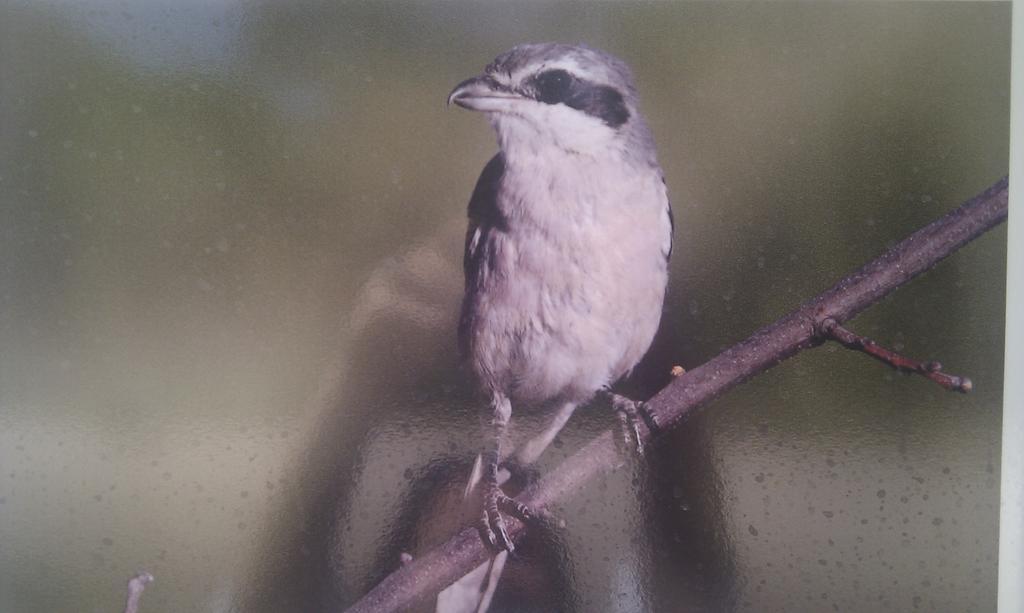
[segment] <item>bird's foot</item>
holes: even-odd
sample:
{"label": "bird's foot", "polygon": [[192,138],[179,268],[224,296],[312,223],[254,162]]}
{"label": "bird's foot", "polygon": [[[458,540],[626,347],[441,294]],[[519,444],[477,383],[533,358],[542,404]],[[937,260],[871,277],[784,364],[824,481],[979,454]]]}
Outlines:
{"label": "bird's foot", "polygon": [[484,493],[483,510],[480,527],[484,539],[493,548],[513,552],[515,548],[514,544],[508,533],[507,527],[502,512],[509,513],[524,522],[529,522],[537,517],[536,513],[526,505],[506,495],[495,483],[486,488]]}
{"label": "bird's foot", "polygon": [[638,456],[642,456],[644,452],[644,446],[639,425],[643,418],[642,413],[645,409],[643,402],[633,400],[611,392],[606,392],[613,408],[616,412],[622,432],[623,442],[626,448],[632,448]]}

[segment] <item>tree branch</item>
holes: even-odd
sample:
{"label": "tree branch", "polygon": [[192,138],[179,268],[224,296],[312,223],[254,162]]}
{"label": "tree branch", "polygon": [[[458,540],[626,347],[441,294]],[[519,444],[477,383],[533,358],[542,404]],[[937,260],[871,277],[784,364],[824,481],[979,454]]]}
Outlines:
{"label": "tree branch", "polygon": [[[1007,219],[1008,181],[1005,177],[977,196],[916,232],[828,290],[700,366],[675,378],[645,405],[655,431],[675,427],[691,412],[711,402],[728,390],[803,350],[820,344],[830,337],[834,328],[925,271],[968,242]],[[348,610],[352,613],[402,611],[430,597],[487,559],[492,554],[484,545],[476,529],[468,526],[440,545],[393,572]],[[516,499],[538,510],[574,492],[596,476],[614,469],[622,463],[612,430],[605,430]],[[515,542],[525,531],[522,523],[510,517],[508,523],[509,535]],[[640,436],[646,441],[653,432],[643,424],[639,424]]]}

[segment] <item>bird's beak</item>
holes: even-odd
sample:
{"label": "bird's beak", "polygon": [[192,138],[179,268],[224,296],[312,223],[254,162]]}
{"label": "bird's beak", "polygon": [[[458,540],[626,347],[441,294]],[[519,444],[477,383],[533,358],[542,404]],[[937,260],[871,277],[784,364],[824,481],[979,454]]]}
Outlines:
{"label": "bird's beak", "polygon": [[498,112],[506,110],[523,98],[491,77],[485,75],[464,80],[455,87],[449,95],[447,101],[449,105],[453,103],[466,109],[487,112]]}

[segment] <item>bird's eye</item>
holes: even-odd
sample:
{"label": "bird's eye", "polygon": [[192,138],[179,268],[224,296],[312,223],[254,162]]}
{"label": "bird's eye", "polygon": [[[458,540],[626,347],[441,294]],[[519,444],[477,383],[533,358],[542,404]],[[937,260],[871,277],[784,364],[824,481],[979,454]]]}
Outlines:
{"label": "bird's eye", "polygon": [[570,74],[564,70],[556,69],[543,72],[536,76],[534,82],[537,93],[537,100],[547,104],[556,104],[565,100],[569,95],[572,83],[572,78]]}

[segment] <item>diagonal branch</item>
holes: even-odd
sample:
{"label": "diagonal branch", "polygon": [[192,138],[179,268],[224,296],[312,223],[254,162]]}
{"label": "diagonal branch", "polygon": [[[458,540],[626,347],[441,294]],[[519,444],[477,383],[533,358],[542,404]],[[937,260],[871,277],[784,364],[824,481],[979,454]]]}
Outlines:
{"label": "diagonal branch", "polygon": [[[829,337],[823,326],[828,319],[839,325],[928,269],[968,242],[1007,219],[1008,180],[1003,178],[985,191],[916,232],[828,290],[700,366],[676,378],[645,404],[655,431],[675,427],[696,409],[705,405],[732,388],[803,350],[821,344]],[[468,526],[440,545],[393,572],[352,607],[349,612],[402,611],[430,597],[487,559],[490,554],[474,528]],[[516,499],[536,509],[570,495],[598,475],[614,469],[622,463],[613,431],[604,431]],[[526,530],[522,523],[509,517],[509,536],[517,541]],[[640,423],[640,436],[646,441],[653,433]]]}

